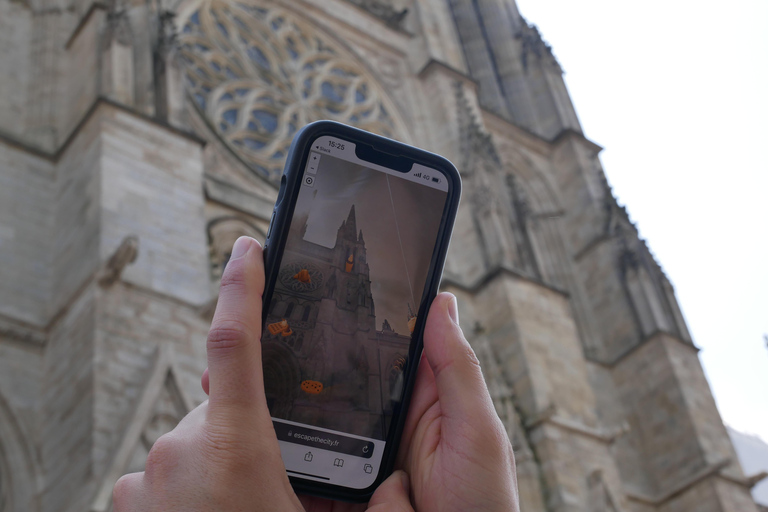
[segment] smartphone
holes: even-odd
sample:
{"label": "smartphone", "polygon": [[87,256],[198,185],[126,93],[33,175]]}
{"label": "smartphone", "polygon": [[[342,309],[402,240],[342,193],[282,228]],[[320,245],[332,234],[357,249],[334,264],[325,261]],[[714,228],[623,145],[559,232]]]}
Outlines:
{"label": "smartphone", "polygon": [[266,274],[263,316],[262,347],[265,393],[287,473],[296,492],[349,501],[366,501],[392,470],[421,352],[425,318],[438,287],[459,201],[461,185],[458,170],[444,157],[338,123],[318,120],[299,131],[292,142],[264,247]]}

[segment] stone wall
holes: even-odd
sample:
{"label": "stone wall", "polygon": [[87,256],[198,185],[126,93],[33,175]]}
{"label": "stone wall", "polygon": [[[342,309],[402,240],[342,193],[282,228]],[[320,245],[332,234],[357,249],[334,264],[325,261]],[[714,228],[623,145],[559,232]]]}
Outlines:
{"label": "stone wall", "polygon": [[[442,284],[459,297],[461,323],[482,362],[492,396],[517,452],[522,496],[526,510],[671,512],[755,510],[745,477],[737,464],[669,281],[612,195],[599,164],[600,147],[583,137],[557,64],[541,36],[519,14],[513,1],[420,0],[377,11],[368,2],[253,0],[295,18],[298,27],[322,39],[371,90],[384,126],[393,136],[451,157],[462,174],[464,193]],[[205,364],[204,338],[216,301],[217,282],[233,241],[243,233],[263,240],[277,189],[226,136],[214,119],[221,113],[196,101],[185,88],[192,72],[152,4],[129,2],[121,13],[82,1],[37,0],[0,3],[0,312],[0,498],[13,511],[109,510],[112,483],[125,471],[141,469],[150,444],[204,397],[198,381]],[[320,103],[301,107],[309,117],[330,115]],[[188,16],[189,3],[177,1],[178,20]],[[251,88],[261,87],[258,74],[243,76]]]}
{"label": "stone wall", "polygon": [[93,462],[96,474],[102,474],[109,466],[135,413],[140,398],[158,357],[161,346],[167,346],[174,355],[181,372],[176,377],[194,404],[200,403],[205,399],[199,380],[205,367],[205,345],[208,323],[193,305],[123,282],[106,289],[99,289],[97,334],[98,342],[94,359],[96,394],[94,404],[95,413]]}

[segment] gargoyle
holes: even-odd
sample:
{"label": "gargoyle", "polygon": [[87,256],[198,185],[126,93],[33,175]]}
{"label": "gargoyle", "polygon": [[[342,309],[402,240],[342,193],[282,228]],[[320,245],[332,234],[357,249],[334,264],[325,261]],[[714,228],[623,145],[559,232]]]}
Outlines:
{"label": "gargoyle", "polygon": [[103,269],[99,272],[98,283],[103,286],[110,286],[119,279],[125,267],[129,264],[134,262],[138,256],[139,240],[137,236],[133,235],[129,235],[124,238],[119,246],[107,261]]}

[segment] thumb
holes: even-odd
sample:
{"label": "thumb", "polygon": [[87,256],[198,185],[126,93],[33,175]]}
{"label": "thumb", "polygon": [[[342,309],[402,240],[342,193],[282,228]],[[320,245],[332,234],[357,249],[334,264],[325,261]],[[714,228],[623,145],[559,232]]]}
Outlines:
{"label": "thumb", "polygon": [[409,495],[410,484],[408,474],[401,470],[396,471],[380,485],[374,493],[369,503],[367,512],[415,512],[410,502]]}
{"label": "thumb", "polygon": [[257,240],[241,236],[234,244],[231,256],[222,277],[218,301],[207,342],[209,397],[209,412],[215,416],[234,408],[253,411],[258,401],[265,404],[261,363],[261,347],[260,343],[261,327],[262,295],[264,284],[264,273],[262,252]]}
{"label": "thumb", "polygon": [[433,302],[427,320],[424,336],[424,353],[434,375],[440,405],[444,416],[462,423],[468,421],[475,422],[480,418],[487,418],[489,414],[496,416],[495,410],[476,355],[465,337],[459,325],[456,297],[449,293],[440,293]]}

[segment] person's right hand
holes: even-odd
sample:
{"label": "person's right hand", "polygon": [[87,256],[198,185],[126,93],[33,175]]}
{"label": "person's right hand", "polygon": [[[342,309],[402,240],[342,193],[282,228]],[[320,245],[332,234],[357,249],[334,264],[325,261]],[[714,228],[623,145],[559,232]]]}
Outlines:
{"label": "person's right hand", "polygon": [[512,447],[503,425],[496,412],[481,372],[478,360],[459,327],[456,300],[452,294],[442,293],[433,302],[427,320],[424,338],[424,349],[399,451],[397,467],[403,468],[410,476],[412,503],[418,512],[438,511],[519,511],[515,463]]}

